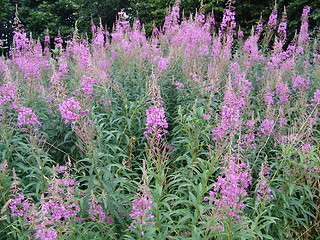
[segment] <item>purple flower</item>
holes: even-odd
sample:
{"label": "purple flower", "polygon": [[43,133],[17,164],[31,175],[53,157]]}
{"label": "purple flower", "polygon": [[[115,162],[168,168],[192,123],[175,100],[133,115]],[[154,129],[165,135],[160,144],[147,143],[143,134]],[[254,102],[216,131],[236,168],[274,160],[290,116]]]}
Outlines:
{"label": "purple flower", "polygon": [[23,193],[19,193],[16,195],[10,195],[13,197],[10,202],[9,204],[9,208],[11,212],[11,217],[23,217],[25,213],[29,210],[30,204],[28,200],[24,195]]}
{"label": "purple flower", "polygon": [[62,117],[65,118],[65,124],[71,123],[74,124],[80,117],[80,115],[78,113],[81,108],[80,104],[79,103],[74,97],[70,97],[69,99],[63,101],[59,106],[59,110],[61,114]]}
{"label": "purple flower", "polygon": [[246,148],[250,147],[251,149],[255,149],[254,142],[255,144],[255,134],[252,132],[248,133],[247,133],[243,135],[243,140],[242,145],[245,149]]}
{"label": "purple flower", "polygon": [[221,33],[225,34],[226,33],[230,33],[228,34],[232,35],[234,34],[234,30],[236,26],[235,17],[235,12],[230,9],[226,8],[224,13],[221,25],[220,24],[220,29]]}
{"label": "purple flower", "polygon": [[203,117],[205,120],[210,120],[211,116],[212,115],[206,114],[204,114]]}
{"label": "purple flower", "polygon": [[224,102],[222,103],[221,120],[220,126],[214,129],[212,129],[213,139],[214,140],[220,139],[221,137],[225,136],[229,133],[233,134],[234,133],[239,130],[240,126],[240,121],[241,111],[244,107],[243,100],[242,98],[237,98],[235,92],[231,91],[226,91],[224,97]]}
{"label": "purple flower", "polygon": [[271,135],[274,131],[273,132],[274,124],[274,120],[271,120],[265,119],[261,124],[259,128],[259,129],[263,134],[267,136]]}
{"label": "purple flower", "polygon": [[243,39],[244,35],[244,32],[239,28],[237,35],[239,39]]}
{"label": "purple flower", "polygon": [[302,13],[301,18],[301,22],[299,35],[298,40],[298,45],[301,46],[308,42],[309,40],[308,25],[308,21],[310,13],[310,8],[309,6],[305,6]]}
{"label": "purple flower", "polygon": [[260,200],[265,200],[269,201],[274,198],[271,192],[270,183],[269,185],[268,180],[270,176],[269,168],[267,164],[263,163],[261,166],[261,169],[260,169],[258,182],[257,197]]}
{"label": "purple flower", "polygon": [[26,198],[24,194],[20,192],[21,190],[22,189],[17,186],[21,183],[18,180],[17,176],[16,175],[14,167],[12,170],[13,174],[13,181],[12,183],[10,193],[11,191],[10,197],[9,208],[11,213],[11,217],[22,217],[26,219],[28,213],[31,209],[32,205],[29,200],[30,199]]}
{"label": "purple flower", "polygon": [[52,227],[48,228],[47,229],[44,225],[43,228],[40,229],[36,231],[35,235],[34,235],[36,239],[40,238],[42,240],[52,240],[57,239],[58,235],[57,231]]}
{"label": "purple flower", "polygon": [[13,40],[13,54],[15,57],[19,57],[24,55],[24,53],[28,52],[30,49],[31,48],[30,41],[27,36],[27,33],[22,29],[17,29],[14,31]]}
{"label": "purple flower", "polygon": [[264,58],[263,54],[259,53],[258,42],[259,38],[259,34],[258,36],[254,35],[252,35],[244,42],[243,49],[250,57],[250,61],[247,63],[251,64],[252,61],[259,61],[264,59]]}
{"label": "purple flower", "polygon": [[134,200],[132,202],[132,210],[130,214],[132,221],[129,227],[130,228],[134,228],[138,227],[141,235],[142,236],[144,235],[143,226],[147,225],[148,224],[155,225],[155,223],[151,221],[154,219],[154,215],[151,214],[152,204],[153,204],[152,200],[152,196],[150,190],[148,186],[148,176],[146,170],[146,163],[144,159],[143,161],[142,179],[143,183],[142,186],[139,188],[137,193],[135,196]]}
{"label": "purple flower", "polygon": [[287,35],[286,34],[287,23],[285,22],[281,22],[279,25],[278,29],[278,33],[283,35]]}
{"label": "purple flower", "polygon": [[256,35],[260,35],[263,29],[263,24],[262,15],[260,15],[260,18],[255,30]]}
{"label": "purple flower", "polygon": [[57,36],[59,37],[54,38],[55,44],[55,49],[57,49],[61,50],[62,48],[63,38],[62,40],[61,36]]}
{"label": "purple flower", "polygon": [[277,19],[278,15],[277,16],[277,11],[275,8],[270,15],[269,18],[267,25],[268,28],[270,29],[274,29],[276,27],[277,23]]}
{"label": "purple flower", "polygon": [[274,98],[273,100],[274,96],[274,92],[267,92],[267,93],[264,99],[266,105],[270,105],[274,103]]}
{"label": "purple flower", "polygon": [[104,46],[105,44],[105,33],[101,30],[104,30],[99,28],[99,30],[97,32],[93,31],[94,35],[95,33],[95,38],[94,38],[92,43],[95,45],[100,46]]}
{"label": "purple flower", "polygon": [[22,125],[37,126],[41,126],[40,122],[38,121],[37,117],[33,112],[31,108],[21,107],[19,109],[18,117],[18,121],[17,125],[20,127],[24,126]]}
{"label": "purple flower", "polygon": [[55,239],[56,235],[56,230],[51,226],[55,226],[59,225],[61,227],[68,225],[70,220],[76,221],[77,220],[81,220],[76,216],[80,211],[79,200],[74,196],[77,185],[73,177],[69,173],[65,167],[61,166],[55,166],[54,171],[53,178],[48,181],[49,186],[45,196],[43,195],[41,196],[40,205],[35,214],[34,225],[33,229],[36,230],[35,237],[43,239]]}
{"label": "purple flower", "polygon": [[50,43],[50,36],[49,35],[45,35],[44,39],[44,43],[47,45],[51,44]]}
{"label": "purple flower", "polygon": [[254,127],[255,123],[254,121],[250,120],[249,119],[246,123],[246,127],[249,128],[250,128]]}
{"label": "purple flower", "polygon": [[132,202],[132,210],[130,214],[130,216],[133,220],[133,221],[129,227],[130,228],[132,228],[138,225],[145,225],[150,224],[154,225],[154,223],[150,221],[155,218],[154,217],[151,213],[152,203],[152,197],[149,190],[148,186],[143,185],[138,191],[138,192],[135,197],[135,198]]}
{"label": "purple flower", "polygon": [[106,214],[103,209],[101,204],[100,204],[95,196],[92,191],[90,199],[88,212],[91,220],[100,222],[101,223],[107,222],[109,225],[113,224],[112,217],[110,216],[106,216]]}
{"label": "purple flower", "polygon": [[168,132],[164,129],[168,128],[168,125],[166,119],[164,107],[160,106],[151,106],[147,109],[146,114],[147,117],[146,122],[146,130],[144,133],[147,137],[149,133],[150,134],[154,135],[159,138]]}
{"label": "purple flower", "polygon": [[281,82],[276,84],[276,90],[279,97],[278,105],[279,104],[287,103],[289,100],[289,96],[291,92],[287,85],[284,83]]}
{"label": "purple flower", "polygon": [[158,63],[157,66],[158,64],[158,69],[161,71],[165,71],[168,67],[169,61],[170,63],[169,59],[157,56]]}
{"label": "purple flower", "polygon": [[167,32],[172,33],[178,26],[178,22],[180,18],[180,9],[179,5],[174,5],[171,10],[170,14],[165,17],[165,21],[163,27],[163,29]]}
{"label": "purple flower", "polygon": [[6,171],[8,167],[8,163],[6,159],[3,161],[4,162],[0,164],[0,171],[5,172]]}
{"label": "purple flower", "polygon": [[252,179],[250,172],[245,168],[247,167],[245,163],[241,163],[239,160],[234,157],[229,158],[231,159],[226,159],[225,163],[228,164],[220,169],[222,170],[217,180],[213,187],[213,190],[209,192],[209,197],[204,197],[204,201],[209,201],[212,208],[212,214],[216,217],[218,221],[224,219],[229,216],[230,217],[237,221],[241,218],[239,214],[239,210],[243,209],[244,205],[243,199],[247,196],[247,189],[251,183]]}
{"label": "purple flower", "polygon": [[14,83],[12,82],[8,82],[4,84],[0,87],[0,106],[7,102],[14,102],[17,97],[17,88],[16,88]]}
{"label": "purple flower", "polygon": [[315,92],[312,100],[310,101],[315,103],[317,104],[320,104],[320,88],[318,88]]}
{"label": "purple flower", "polygon": [[308,89],[309,89],[309,86],[308,86],[310,82],[310,80],[298,75],[299,76],[294,77],[293,75],[292,80],[292,86],[294,90],[295,91],[299,91],[297,90],[301,89],[301,91]]}
{"label": "purple flower", "polygon": [[183,91],[184,87],[185,87],[183,83],[176,81],[172,84],[177,87],[177,91],[179,92]]}
{"label": "purple flower", "polygon": [[81,91],[92,100],[93,96],[94,85],[98,80],[87,76],[83,76],[81,81],[80,84],[83,87],[79,89],[75,92],[77,93]]}
{"label": "purple flower", "polygon": [[80,114],[85,115],[89,114],[89,110],[87,109],[79,111]]}
{"label": "purple flower", "polygon": [[278,31],[279,36],[282,41],[285,41],[286,37],[287,23],[287,15],[285,9],[284,12],[282,14],[281,22],[279,23],[277,33]]}
{"label": "purple flower", "polygon": [[39,204],[34,204],[20,192],[22,189],[17,187],[19,183],[13,168],[13,182],[11,188],[9,207],[11,213],[11,217],[23,217],[24,222],[28,223],[27,227],[34,230],[34,237],[42,239],[56,239],[58,234],[56,227],[58,225],[60,230],[63,229],[64,233],[68,234],[66,227],[70,221],[78,221],[77,215],[80,211],[79,201],[75,195],[75,189],[77,185],[74,179],[68,172],[66,167],[62,166],[55,167],[52,179],[48,180],[48,189],[44,195],[42,195]]}

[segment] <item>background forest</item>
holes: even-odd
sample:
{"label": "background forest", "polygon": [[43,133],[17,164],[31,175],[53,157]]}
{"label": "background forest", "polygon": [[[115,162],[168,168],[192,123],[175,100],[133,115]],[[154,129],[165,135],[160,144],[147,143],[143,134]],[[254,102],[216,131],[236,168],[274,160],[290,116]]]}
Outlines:
{"label": "background forest", "polygon": [[[83,0],[0,0],[0,39],[6,40],[2,48],[7,48],[12,39],[13,25],[16,10],[16,6],[18,6],[19,17],[27,33],[32,32],[33,38],[43,38],[48,28],[51,36],[57,36],[59,30],[63,39],[71,39],[71,37],[76,25],[80,33],[90,33],[91,21],[93,20],[97,25],[101,17],[102,24],[111,30],[119,11],[124,10],[130,18],[131,23],[136,16],[144,24],[147,34],[151,33],[153,26],[162,26],[168,8],[174,4],[174,0],[147,0],[143,1],[135,0],[95,0],[91,1]],[[251,26],[257,24],[261,14],[265,23],[275,5],[275,1],[265,0],[238,0],[235,2],[237,23],[247,35],[251,30]],[[278,0],[276,4],[279,11],[282,11],[285,6],[287,12],[288,32],[288,39],[292,39],[295,33],[293,29],[297,29],[299,26],[300,16],[305,5],[310,6],[311,10],[309,26],[311,30],[315,33],[319,27],[320,14],[320,10],[315,7],[320,5],[320,0]],[[213,11],[216,19],[222,19],[223,11],[225,7],[225,1],[221,0],[203,0],[203,9],[205,13],[209,13]],[[201,0],[181,0],[180,8],[184,10],[184,15],[189,17],[190,13],[195,13],[196,9],[200,8]]]}

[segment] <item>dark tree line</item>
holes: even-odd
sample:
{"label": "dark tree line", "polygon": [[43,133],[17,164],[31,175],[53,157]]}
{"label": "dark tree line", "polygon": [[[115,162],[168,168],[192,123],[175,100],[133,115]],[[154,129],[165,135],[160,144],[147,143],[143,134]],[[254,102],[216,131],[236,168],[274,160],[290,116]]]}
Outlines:
{"label": "dark tree line", "polygon": [[[174,4],[175,0],[94,0],[90,1],[84,0],[0,0],[0,39],[6,39],[9,43],[13,29],[13,25],[17,4],[18,10],[19,18],[24,27],[27,32],[32,32],[33,38],[41,38],[42,40],[48,28],[51,36],[57,36],[59,30],[63,38],[70,39],[76,26],[80,33],[90,33],[90,28],[92,21],[97,25],[100,21],[111,30],[114,23],[116,21],[117,13],[123,9],[132,19],[135,17],[139,18],[144,25],[146,29],[147,34],[151,32],[154,25],[158,27],[162,25],[168,8]],[[280,18],[285,5],[288,18],[288,27],[289,35],[293,37],[294,31],[299,27],[301,11],[305,5],[311,6],[310,29],[315,31],[319,28],[320,12],[320,0],[277,0],[277,7]],[[265,22],[275,5],[274,1],[266,0],[237,0],[235,4],[237,22],[246,33],[250,33],[251,27],[257,23],[261,14]],[[205,13],[209,13],[213,11],[217,22],[221,21],[226,0],[203,0],[202,8]],[[187,17],[192,13],[199,9],[201,0],[181,0],[180,6],[183,10],[183,14]]]}

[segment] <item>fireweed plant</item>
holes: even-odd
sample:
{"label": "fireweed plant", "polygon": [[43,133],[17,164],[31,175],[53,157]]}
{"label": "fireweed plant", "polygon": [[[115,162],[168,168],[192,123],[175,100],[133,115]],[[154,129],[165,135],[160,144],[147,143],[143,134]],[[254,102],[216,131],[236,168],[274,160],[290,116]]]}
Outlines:
{"label": "fireweed plant", "polygon": [[287,12],[274,8],[267,23],[259,20],[249,36],[245,36],[236,22],[236,11],[233,1],[228,1],[221,23],[217,24],[213,14],[205,16],[201,9],[194,15],[186,18],[176,3],[169,11],[162,27],[154,29],[152,36],[147,38],[143,27],[137,18],[129,22],[124,13],[120,14],[112,33],[100,26],[92,25],[92,38],[84,38],[76,30],[71,40],[54,37],[54,49],[50,49],[50,36],[46,34],[44,45],[28,36],[18,18],[14,21],[15,31],[9,56],[0,59],[0,239],[209,239],[320,239],[319,163],[320,115],[320,52],[318,36],[308,33],[309,6],[303,8],[300,28],[293,39],[287,39]]}

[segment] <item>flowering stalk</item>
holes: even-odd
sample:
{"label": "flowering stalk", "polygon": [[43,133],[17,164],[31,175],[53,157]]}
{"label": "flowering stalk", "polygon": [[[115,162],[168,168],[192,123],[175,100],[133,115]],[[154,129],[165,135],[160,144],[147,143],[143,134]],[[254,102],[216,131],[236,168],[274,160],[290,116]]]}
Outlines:
{"label": "flowering stalk", "polygon": [[20,183],[16,175],[15,169],[13,167],[12,171],[13,175],[13,181],[11,187],[11,193],[9,196],[11,200],[10,199],[9,208],[11,213],[11,217],[21,217],[25,219],[26,219],[26,215],[30,208],[30,203],[28,198],[26,198],[24,194],[19,191],[23,190],[18,186]]}
{"label": "flowering stalk", "polygon": [[30,199],[25,196],[21,191],[22,189],[19,187],[20,183],[17,176],[14,168],[12,169],[13,177],[13,181],[10,188],[11,188],[9,198],[9,200],[6,205],[8,204],[8,207],[10,211],[10,217],[15,220],[15,228],[20,228],[19,231],[21,235],[24,235],[29,232],[33,232],[29,228],[25,228],[25,223],[28,223],[28,225],[32,224],[31,222],[33,218],[34,214],[33,210],[34,206]]}
{"label": "flowering stalk", "polygon": [[[32,129],[32,131],[36,132],[38,131],[38,127],[42,126],[41,125],[37,118],[38,117],[34,114],[32,109],[31,108],[21,107],[17,110],[19,111],[18,116],[18,121],[17,125],[20,127],[27,125],[28,127]],[[22,129],[23,132],[26,129]]]}
{"label": "flowering stalk", "polygon": [[80,104],[74,97],[70,97],[69,99],[62,101],[62,102],[59,106],[59,110],[61,114],[61,115],[65,120],[65,124],[69,124],[70,123],[73,125],[75,125],[77,121],[81,118],[81,114],[82,115],[88,114],[88,110],[81,110],[81,108]]}
{"label": "flowering stalk", "polygon": [[[167,145],[164,137],[168,132],[166,129],[168,128],[168,124],[166,120],[165,111],[163,106],[163,102],[160,93],[160,88],[157,84],[157,81],[154,75],[153,75],[149,84],[149,92],[148,94],[151,98],[146,101],[152,105],[146,110],[146,130],[144,133],[148,141],[149,145],[148,149],[150,153],[149,155],[153,164],[155,164],[158,172],[161,173],[164,169],[166,157],[165,150]],[[164,179],[162,179],[160,185],[164,184]]]}
{"label": "flowering stalk", "polygon": [[88,213],[89,213],[90,217],[91,220],[96,221],[104,225],[105,225],[106,222],[108,225],[112,225],[113,223],[112,218],[111,216],[107,216],[101,205],[98,201],[96,197],[93,192],[94,191],[91,191],[91,195],[90,197]]}
{"label": "flowering stalk", "polygon": [[234,34],[235,35],[236,22],[235,21],[235,7],[231,6],[236,2],[232,0],[228,0],[227,3],[226,9],[225,9],[222,21],[220,28],[220,34],[225,35],[229,35],[231,38]]}
{"label": "flowering stalk", "polygon": [[0,87],[0,122],[2,126],[2,130],[5,130],[7,127],[7,122],[11,121],[11,115],[14,115],[11,113],[11,109],[17,109],[18,107],[19,98],[18,93],[18,89],[15,83],[10,81],[3,83]]}
{"label": "flowering stalk", "polygon": [[132,202],[132,210],[130,214],[130,216],[133,220],[129,227],[130,228],[134,228],[139,230],[140,236],[145,236],[144,227],[145,226],[149,224],[154,225],[156,224],[152,221],[154,219],[154,215],[151,214],[152,204],[152,196],[150,190],[148,186],[148,182],[145,164],[145,161],[143,161],[143,174],[142,179],[143,183],[141,187],[139,188],[134,200]]}
{"label": "flowering stalk", "polygon": [[241,124],[240,120],[241,114],[242,116],[241,110],[245,108],[244,101],[244,99],[240,97],[237,97],[236,93],[231,89],[227,89],[224,95],[224,101],[221,105],[222,110],[221,113],[221,121],[219,126],[215,128],[211,131],[213,135],[213,140],[217,140],[229,135],[230,136],[232,136],[236,134],[240,129]]}
{"label": "flowering stalk", "polygon": [[266,49],[268,46],[271,40],[274,33],[274,31],[276,27],[277,23],[278,13],[276,7],[277,6],[275,6],[270,15],[269,18],[266,28],[267,28],[263,41],[263,47]]}
{"label": "flowering stalk", "polygon": [[13,168],[13,173],[14,179],[11,188],[11,192],[9,206],[12,218],[20,218],[24,223],[28,223],[23,229],[27,230],[36,239],[48,240],[61,239],[62,234],[71,234],[68,230],[68,226],[73,223],[82,219],[76,217],[80,210],[79,201],[75,197],[75,188],[78,186],[73,178],[67,171],[67,167],[63,166],[58,166],[54,168],[53,178],[48,181],[49,187],[45,195],[42,195],[39,203],[34,204],[30,199],[25,197],[18,185],[19,183]]}
{"label": "flowering stalk", "polygon": [[310,13],[310,8],[309,6],[305,6],[302,13],[301,18],[301,23],[299,35],[298,40],[298,46],[301,47],[308,44],[309,42],[308,24],[309,17]]}
{"label": "flowering stalk", "polygon": [[260,172],[259,173],[259,177],[257,187],[258,185],[257,193],[257,197],[258,201],[269,201],[274,198],[271,192],[270,183],[269,185],[268,180],[270,176],[269,168],[266,163],[263,163],[261,166]]}
{"label": "flowering stalk", "polygon": [[168,133],[169,132],[165,129],[168,128],[168,124],[166,120],[165,111],[163,106],[163,102],[161,97],[160,88],[157,83],[157,79],[153,74],[152,76],[149,85],[148,95],[150,98],[146,101],[152,105],[146,110],[146,130],[144,133],[148,140],[151,144],[158,142],[160,142],[164,135]]}
{"label": "flowering stalk", "polygon": [[284,6],[284,11],[283,11],[281,20],[279,24],[277,32],[281,42],[284,44],[286,40],[287,21],[287,15],[285,7]]}
{"label": "flowering stalk", "polygon": [[[155,178],[155,186],[157,194],[153,197],[157,207],[155,210],[155,220],[158,232],[161,232],[161,227],[160,210],[161,202],[164,196],[163,189],[166,184],[167,161],[168,157],[167,150],[168,150],[166,141],[165,136],[168,132],[167,130],[168,126],[166,119],[163,103],[160,92],[160,88],[158,85],[156,76],[152,75],[149,82],[148,89],[148,96],[150,97],[146,102],[152,105],[146,111],[147,116],[146,125],[146,130],[144,133],[148,141],[147,149],[147,160],[148,168],[152,173]],[[145,187],[147,176],[145,166],[146,162],[143,162],[144,175],[143,178]],[[142,201],[148,201],[149,197],[148,196],[149,188],[143,189],[140,190],[146,194],[146,198]],[[154,218],[152,215],[152,219]]]}
{"label": "flowering stalk", "polygon": [[[240,160],[234,157],[232,157],[224,162],[226,166],[221,168],[222,171],[218,177],[217,182],[213,186],[213,190],[209,192],[209,196],[204,197],[204,201],[209,201],[211,208],[209,215],[214,218],[214,221],[218,221],[237,222],[241,220],[241,211],[244,207],[244,199],[247,195],[247,189],[251,184],[252,178],[250,173],[247,169],[247,165]],[[222,224],[216,223],[210,227],[220,231],[224,231],[224,227]]]}

